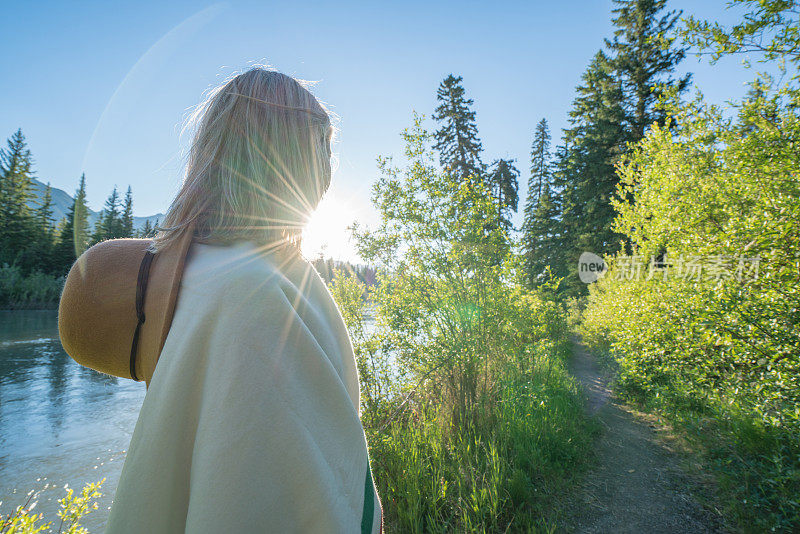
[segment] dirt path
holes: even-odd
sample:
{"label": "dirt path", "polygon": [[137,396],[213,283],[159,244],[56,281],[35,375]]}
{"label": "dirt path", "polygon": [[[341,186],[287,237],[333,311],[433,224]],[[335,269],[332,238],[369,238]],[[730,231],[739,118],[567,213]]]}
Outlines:
{"label": "dirt path", "polygon": [[584,386],[587,396],[587,411],[598,418],[603,431],[596,444],[597,465],[587,476],[582,487],[578,489],[574,501],[569,507],[568,519],[565,524],[567,531],[586,533],[676,533],[723,532],[719,518],[705,510],[689,495],[688,486],[693,483],[678,467],[679,460],[654,429],[655,425],[636,416],[613,396],[608,387],[608,378],[600,369],[585,347],[576,342],[571,371]]}

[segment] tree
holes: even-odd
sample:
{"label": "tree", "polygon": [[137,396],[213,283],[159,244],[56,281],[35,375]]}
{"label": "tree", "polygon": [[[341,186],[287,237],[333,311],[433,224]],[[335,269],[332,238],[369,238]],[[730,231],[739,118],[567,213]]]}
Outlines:
{"label": "tree", "polygon": [[133,219],[132,206],[133,202],[132,195],[132,190],[129,184],[125,197],[123,210],[121,218],[121,225],[122,237],[133,237]]}
{"label": "tree", "polygon": [[88,225],[88,208],[86,204],[86,183],[85,174],[82,174],[78,188],[66,218],[62,221],[57,240],[54,253],[54,267],[58,272],[65,273],[73,263],[89,246]]}
{"label": "tree", "polygon": [[373,188],[373,199],[382,215],[380,225],[372,230],[363,230],[356,224],[354,231],[359,256],[384,268],[378,296],[380,323],[391,326],[385,333],[385,343],[402,356],[397,359],[416,375],[437,382],[442,399],[455,423],[471,416],[487,383],[481,379],[492,364],[490,360],[492,333],[503,327],[498,308],[508,304],[507,285],[502,278],[503,267],[496,259],[506,257],[508,252],[506,231],[497,225],[487,228],[486,220],[494,221],[497,205],[485,187],[471,187],[456,175],[437,168],[429,134],[424,130],[421,117],[415,115],[415,124],[403,133],[409,165],[397,169],[388,158],[379,158],[381,177]]}
{"label": "tree", "polygon": [[617,75],[622,82],[625,102],[626,118],[632,140],[637,141],[643,137],[646,129],[654,123],[663,124],[666,117],[665,111],[655,106],[664,90],[675,87],[680,93],[689,85],[691,73],[675,80],[671,76],[676,67],[685,58],[685,48],[673,47],[675,39],[674,29],[681,13],[672,11],[660,15],[668,0],[613,0],[618,7],[611,11],[617,16],[611,20],[616,27],[613,40],[605,39],[606,44],[612,55],[612,64]]}
{"label": "tree", "polygon": [[451,74],[441,82],[437,92],[437,99],[439,103],[432,118],[442,126],[434,134],[435,141],[434,148],[439,154],[440,163],[446,171],[461,180],[483,180],[484,167],[480,155],[482,149],[475,120],[475,113],[471,108],[474,100],[465,98],[465,90],[461,84],[462,76],[456,77]]}
{"label": "tree", "polygon": [[512,226],[510,218],[512,212],[516,212],[518,207],[518,182],[519,172],[514,165],[514,160],[498,159],[493,162],[491,170],[487,178],[492,188],[491,192],[495,200],[495,204],[499,223],[503,228],[508,229]]}
{"label": "tree", "polygon": [[615,78],[612,65],[605,53],[598,51],[582,78],[570,115],[570,127],[564,131],[564,143],[557,154],[550,193],[557,192],[560,212],[558,219],[558,231],[563,246],[556,265],[552,266],[557,276],[565,278],[561,288],[569,295],[586,291],[577,276],[577,259],[584,250],[599,254],[615,252],[619,237],[612,229],[614,212],[611,202],[618,180],[614,166],[629,139],[625,129],[623,93],[620,82]]}
{"label": "tree", "polygon": [[740,7],[748,10],[747,16],[740,22],[728,28],[718,23],[701,20],[692,16],[687,19],[685,27],[680,31],[681,35],[690,46],[696,46],[702,50],[710,49],[712,65],[725,55],[753,53],[763,55],[761,62],[776,61],[784,65],[788,62],[796,67],[800,59],[800,45],[798,41],[798,27],[797,23],[798,5],[797,0],[731,0],[727,3],[726,8]]}
{"label": "tree", "polygon": [[525,210],[526,215],[534,209],[545,187],[549,184],[550,176],[550,149],[551,137],[547,120],[544,118],[537,124],[531,149],[531,174],[528,186],[528,195]]}
{"label": "tree", "polygon": [[33,176],[33,159],[21,129],[18,129],[7,142],[7,149],[0,149],[0,264],[5,262],[13,263],[23,251],[34,241],[35,231],[35,220],[27,203],[30,199]]}
{"label": "tree", "polygon": [[562,237],[559,231],[559,211],[558,196],[551,194],[551,188],[550,184],[545,184],[543,190],[531,212],[530,217],[526,217],[523,236],[524,258],[524,270],[529,288],[547,282],[549,278],[548,271],[554,276],[562,251]]}
{"label": "tree", "polygon": [[562,288],[567,294],[586,293],[585,285],[578,280],[576,265],[581,252],[587,251],[602,255],[613,255],[626,242],[625,236],[613,230],[613,222],[616,214],[612,204],[619,180],[615,166],[630,144],[639,141],[652,124],[663,125],[666,115],[656,104],[661,95],[683,92],[689,83],[689,75],[676,80],[671,75],[685,54],[684,49],[674,47],[673,31],[679,15],[672,12],[661,14],[667,0],[615,0],[613,23],[616,27],[613,39],[605,41],[609,52],[598,51],[584,74],[570,113],[570,127],[564,131],[564,149],[560,155],[553,181],[560,211],[559,220],[563,251],[555,271],[565,278]]}
{"label": "tree", "polygon": [[36,224],[41,234],[44,238],[52,240],[53,236],[53,227],[52,190],[49,181],[46,185],[45,191],[39,206],[36,210],[34,216]]}
{"label": "tree", "polygon": [[[543,268],[557,260],[557,250],[550,249],[554,244],[554,236],[558,234],[558,205],[550,191],[551,169],[550,143],[551,139],[547,120],[543,118],[537,125],[531,149],[531,173],[529,178],[522,230],[522,238],[524,269],[527,281],[532,286],[538,278]],[[548,249],[546,260],[542,255],[544,249]],[[546,195],[546,206],[540,206]]]}
{"label": "tree", "polygon": [[94,234],[92,240],[96,243],[103,240],[124,237],[124,231],[122,217],[120,211],[120,201],[117,187],[115,186],[107,199],[103,210],[96,224]]}
{"label": "tree", "polygon": [[152,224],[151,224],[149,219],[146,219],[144,224],[142,228],[137,233],[138,237],[144,238],[148,238],[153,237],[154,233],[154,229]]}
{"label": "tree", "polygon": [[52,201],[52,192],[50,184],[48,182],[41,200],[33,215],[35,230],[35,239],[29,243],[23,256],[28,264],[34,269],[46,272],[53,272],[53,258],[55,233],[54,233]]}

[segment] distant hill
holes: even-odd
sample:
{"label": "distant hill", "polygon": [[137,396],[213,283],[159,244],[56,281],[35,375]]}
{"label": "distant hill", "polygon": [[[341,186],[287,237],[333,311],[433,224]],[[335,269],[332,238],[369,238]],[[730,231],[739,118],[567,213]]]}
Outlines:
{"label": "distant hill", "polygon": [[[66,216],[73,202],[73,197],[64,191],[51,186],[53,217],[56,224]],[[33,195],[27,204],[33,209],[39,206],[47,185],[35,179],[33,181]],[[134,229],[138,229],[142,228],[148,219],[153,226],[158,221],[163,221],[164,214],[158,213],[154,215],[143,217],[134,216]],[[88,209],[89,213],[88,220],[91,228],[93,228],[101,213]]]}

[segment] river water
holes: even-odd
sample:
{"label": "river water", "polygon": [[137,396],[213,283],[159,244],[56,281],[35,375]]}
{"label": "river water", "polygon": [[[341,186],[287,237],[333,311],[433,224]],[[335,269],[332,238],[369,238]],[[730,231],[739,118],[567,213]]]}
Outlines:
{"label": "river water", "polygon": [[102,533],[128,446],[145,393],[145,384],[107,376],[78,365],[64,352],[58,338],[56,311],[0,311],[0,502],[0,513],[7,514],[17,505],[25,502],[28,491],[51,486],[40,494],[35,512],[43,512],[47,519],[54,520],[57,532],[59,520],[55,514],[66,483],[77,491],[86,483],[105,478],[98,510],[91,513],[83,524],[93,533]]}

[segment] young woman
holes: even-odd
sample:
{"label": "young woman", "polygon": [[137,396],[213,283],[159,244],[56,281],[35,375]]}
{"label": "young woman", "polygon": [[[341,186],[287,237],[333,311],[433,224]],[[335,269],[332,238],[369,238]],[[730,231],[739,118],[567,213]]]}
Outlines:
{"label": "young woman", "polygon": [[353,351],[344,323],[323,281],[298,251],[303,226],[329,186],[332,128],[328,113],[301,83],[279,72],[256,67],[237,76],[213,92],[197,113],[197,127],[184,181],[153,244],[156,253],[175,245],[188,231],[194,235],[186,260],[172,323],[149,386],[131,442],[107,526],[108,534],[124,533],[377,532],[381,529],[381,510],[370,471],[365,435],[359,419],[359,386]]}

